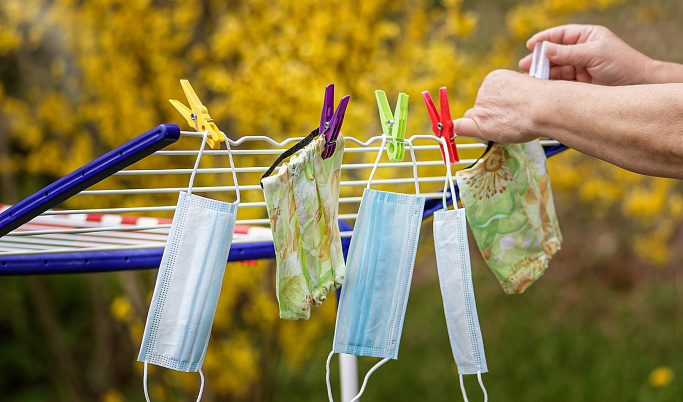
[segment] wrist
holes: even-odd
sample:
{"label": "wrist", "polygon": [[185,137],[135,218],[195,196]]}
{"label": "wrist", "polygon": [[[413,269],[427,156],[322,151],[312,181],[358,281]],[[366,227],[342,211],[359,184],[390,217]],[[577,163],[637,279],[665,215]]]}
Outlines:
{"label": "wrist", "polygon": [[553,132],[553,127],[558,121],[551,116],[556,116],[560,112],[556,95],[562,91],[562,86],[563,82],[557,81],[539,81],[532,95],[529,99],[529,110],[528,112],[530,133],[536,137],[550,137],[549,133]]}
{"label": "wrist", "polygon": [[646,70],[643,82],[645,84],[679,83],[683,83],[683,65],[674,63],[651,60]]}

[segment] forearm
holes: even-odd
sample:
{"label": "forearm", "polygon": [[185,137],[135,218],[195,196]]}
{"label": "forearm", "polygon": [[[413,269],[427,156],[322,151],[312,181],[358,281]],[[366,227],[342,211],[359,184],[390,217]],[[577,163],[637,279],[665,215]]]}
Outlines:
{"label": "forearm", "polygon": [[656,61],[652,61],[646,75],[646,79],[644,83],[649,84],[674,83],[683,83],[683,65],[675,63]]}
{"label": "forearm", "polygon": [[536,135],[553,138],[579,151],[599,158],[634,172],[651,175],[683,179],[683,84],[643,85],[615,87],[607,87],[571,82],[543,82],[532,109]]}

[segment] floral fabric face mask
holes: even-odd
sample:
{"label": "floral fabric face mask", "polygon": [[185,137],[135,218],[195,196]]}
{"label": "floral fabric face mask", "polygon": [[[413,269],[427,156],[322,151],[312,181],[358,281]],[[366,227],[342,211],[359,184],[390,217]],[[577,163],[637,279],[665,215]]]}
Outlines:
{"label": "floral fabric face mask", "polygon": [[544,273],[550,260],[560,247],[562,238],[554,206],[544,151],[538,140],[522,144],[495,144],[489,153],[471,168],[456,173],[460,193],[473,234],[485,261],[497,277],[507,294],[521,293]]}
{"label": "floral fabric face mask", "polygon": [[338,222],[338,213],[341,166],[344,150],[344,140],[340,133],[337,142],[337,149],[329,159],[322,159],[321,154],[325,144],[325,137],[321,136],[306,146],[300,154],[294,156],[280,168],[277,174],[263,179],[264,196],[273,234],[277,265],[276,287],[281,319],[309,319],[312,305],[319,306],[325,301],[327,293],[341,286],[344,277],[345,265]]}

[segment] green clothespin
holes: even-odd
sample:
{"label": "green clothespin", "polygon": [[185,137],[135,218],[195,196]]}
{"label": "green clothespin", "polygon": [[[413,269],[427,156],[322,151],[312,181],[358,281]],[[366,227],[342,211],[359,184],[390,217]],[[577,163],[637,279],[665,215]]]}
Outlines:
{"label": "green clothespin", "polygon": [[385,92],[381,90],[375,90],[383,132],[388,137],[387,144],[387,151],[390,161],[394,162],[403,161],[405,150],[404,140],[407,126],[408,95],[404,93],[399,94],[394,114],[392,114]]}

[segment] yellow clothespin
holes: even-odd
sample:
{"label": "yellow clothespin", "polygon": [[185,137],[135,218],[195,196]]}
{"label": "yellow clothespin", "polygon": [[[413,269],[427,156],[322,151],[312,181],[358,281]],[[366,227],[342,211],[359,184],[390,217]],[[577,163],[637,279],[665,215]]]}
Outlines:
{"label": "yellow clothespin", "polygon": [[190,109],[177,100],[169,100],[172,105],[183,115],[189,124],[199,132],[207,131],[211,136],[207,138],[207,142],[212,149],[220,148],[220,143],[225,141],[223,136],[208,113],[208,109],[204,106],[193,89],[188,80],[181,79],[180,82],[189,103]]}

